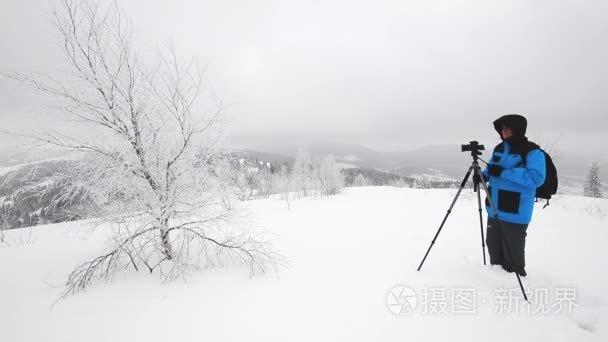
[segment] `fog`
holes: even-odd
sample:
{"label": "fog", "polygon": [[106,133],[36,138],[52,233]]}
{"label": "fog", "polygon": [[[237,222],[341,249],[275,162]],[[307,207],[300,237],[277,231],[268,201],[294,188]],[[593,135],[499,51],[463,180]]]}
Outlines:
{"label": "fog", "polygon": [[[466,142],[475,138],[489,145],[497,140],[491,122],[502,114],[519,113],[529,118],[529,139],[544,142],[558,140],[557,147],[570,152],[607,155],[599,148],[608,132],[608,3],[603,1],[293,1],[196,0],[162,1],[119,1],[133,19],[136,41],[143,49],[162,48],[172,39],[181,56],[197,55],[207,67],[206,77],[213,92],[224,101],[229,119],[229,138],[235,145],[253,148],[264,145],[325,140],[355,143],[383,151]],[[29,71],[52,72],[63,67],[57,37],[48,21],[48,2],[39,0],[3,0],[0,16],[0,71]],[[18,87],[10,80],[0,79],[0,127],[13,130],[34,127],[62,128],[64,124],[46,116],[34,95]],[[13,138],[0,137],[0,143],[9,144]]]}

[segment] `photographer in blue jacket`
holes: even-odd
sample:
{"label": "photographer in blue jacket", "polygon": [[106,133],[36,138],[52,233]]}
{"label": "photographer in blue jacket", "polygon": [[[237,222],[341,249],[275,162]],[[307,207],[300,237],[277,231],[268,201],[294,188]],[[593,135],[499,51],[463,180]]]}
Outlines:
{"label": "photographer in blue jacket", "polygon": [[[529,149],[530,145],[526,136],[527,120],[524,116],[512,114],[503,116],[493,122],[494,127],[503,141],[494,148],[491,158],[483,173],[483,177],[489,182],[488,186],[491,198],[497,210],[499,223],[494,217],[494,213],[486,198],[486,209],[488,213],[487,234],[486,239],[491,265],[501,265],[507,272],[517,272],[522,276],[526,276],[525,265],[525,242],[527,231],[533,212],[536,192],[536,188],[544,183],[546,175],[545,154],[538,148]],[[507,252],[506,242],[511,253]]]}

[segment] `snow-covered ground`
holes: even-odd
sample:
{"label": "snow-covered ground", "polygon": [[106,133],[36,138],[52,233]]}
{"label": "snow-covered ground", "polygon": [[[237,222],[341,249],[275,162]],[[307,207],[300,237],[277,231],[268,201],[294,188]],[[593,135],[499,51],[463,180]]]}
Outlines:
{"label": "snow-covered ground", "polygon": [[[92,342],[101,341],[404,341],[444,340],[481,341],[605,341],[608,337],[608,247],[607,204],[580,197],[559,196],[545,210],[538,206],[528,232],[527,249],[528,277],[522,279],[537,303],[524,304],[515,277],[495,267],[483,266],[476,198],[469,192],[459,201],[420,273],[416,269],[453,197],[455,190],[424,190],[383,187],[346,188],[340,195],[322,199],[305,199],[292,202],[290,211],[278,198],[248,202],[252,223],[275,234],[278,248],[290,258],[290,266],[278,273],[250,279],[246,270],[235,268],[216,269],[193,274],[189,280],[160,284],[158,276],[132,272],[121,273],[111,283],[94,285],[85,293],[70,297],[51,306],[60,293],[62,280],[78,262],[90,259],[102,250],[106,233],[102,228],[91,233],[81,221],[33,228],[29,241],[29,229],[7,232],[9,240],[22,242],[0,250],[0,341]],[[404,284],[416,297],[398,296]],[[408,313],[406,302],[415,308]]]}

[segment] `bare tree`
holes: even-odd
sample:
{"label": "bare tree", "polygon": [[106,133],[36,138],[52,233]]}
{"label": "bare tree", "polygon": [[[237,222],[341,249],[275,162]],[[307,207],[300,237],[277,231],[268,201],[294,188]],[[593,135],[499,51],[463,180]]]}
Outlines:
{"label": "bare tree", "polygon": [[229,261],[248,266],[252,275],[266,271],[281,263],[282,259],[261,236],[251,235],[232,225],[234,214],[223,207],[213,169],[222,155],[213,147],[213,132],[222,117],[221,101],[214,99],[212,109],[204,109],[198,100],[204,88],[203,71],[195,59],[182,63],[172,46],[167,54],[159,53],[156,61],[151,63],[134,47],[130,22],[116,2],[109,3],[93,0],[62,0],[52,10],[52,20],[60,35],[62,49],[71,69],[67,79],[16,74],[8,76],[50,95],[60,103],[56,107],[70,119],[83,123],[98,134],[95,139],[82,138],[74,134],[49,133],[29,135],[42,145],[66,149],[80,155],[73,167],[53,174],[54,178],[64,183],[64,190],[55,200],[64,202],[78,197],[86,206],[85,210],[116,231],[107,252],[78,266],[69,276],[64,296],[84,289],[96,278],[108,279],[114,271],[131,266],[135,269],[158,270],[165,279],[176,278],[192,268],[221,265]]}
{"label": "bare tree", "polygon": [[539,144],[543,150],[550,154],[553,161],[557,161],[558,160],[562,157],[561,153],[559,149],[559,142],[562,136],[561,134],[556,137],[554,137],[548,136],[540,139]]}
{"label": "bare tree", "polygon": [[554,148],[557,148],[561,139],[562,135],[560,133],[557,137],[553,136],[544,136],[540,137],[538,142],[541,147],[548,153],[555,154]]}

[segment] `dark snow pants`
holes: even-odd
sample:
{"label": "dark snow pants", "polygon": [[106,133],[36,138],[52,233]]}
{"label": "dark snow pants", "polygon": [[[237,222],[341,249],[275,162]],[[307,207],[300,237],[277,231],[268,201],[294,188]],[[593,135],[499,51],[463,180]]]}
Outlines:
{"label": "dark snow pants", "polygon": [[509,272],[516,272],[523,276],[526,276],[525,267],[525,243],[527,224],[518,224],[502,221],[489,217],[487,225],[486,243],[490,257],[490,263],[494,265],[500,265]]}

